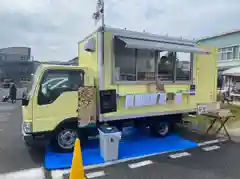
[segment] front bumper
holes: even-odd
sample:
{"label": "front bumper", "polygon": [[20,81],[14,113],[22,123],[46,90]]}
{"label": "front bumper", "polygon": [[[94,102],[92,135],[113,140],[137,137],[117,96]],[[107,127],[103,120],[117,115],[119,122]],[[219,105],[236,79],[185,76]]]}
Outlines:
{"label": "front bumper", "polygon": [[36,146],[44,146],[49,143],[49,140],[50,142],[52,136],[52,132],[47,132],[31,133],[25,133],[25,132],[22,127],[22,136],[24,141],[26,145],[31,147]]}
{"label": "front bumper", "polygon": [[26,134],[22,129],[22,136],[25,143],[25,144],[29,146],[33,146],[34,144],[34,140],[32,135],[30,134]]}

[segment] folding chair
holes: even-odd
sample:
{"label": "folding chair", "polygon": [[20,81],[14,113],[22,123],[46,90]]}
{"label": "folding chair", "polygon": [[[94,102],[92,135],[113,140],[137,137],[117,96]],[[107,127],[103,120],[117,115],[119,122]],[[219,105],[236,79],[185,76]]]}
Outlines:
{"label": "folding chair", "polygon": [[232,117],[236,117],[229,111],[231,110],[225,109],[220,109],[218,110],[209,112],[209,113],[204,114],[204,116],[208,117],[207,118],[211,120],[210,124],[205,133],[206,136],[213,127],[216,122],[220,123],[220,127],[216,130],[215,134],[217,135],[221,130],[223,128],[229,140],[231,140],[231,138],[229,134],[225,125],[229,119],[234,118]]}

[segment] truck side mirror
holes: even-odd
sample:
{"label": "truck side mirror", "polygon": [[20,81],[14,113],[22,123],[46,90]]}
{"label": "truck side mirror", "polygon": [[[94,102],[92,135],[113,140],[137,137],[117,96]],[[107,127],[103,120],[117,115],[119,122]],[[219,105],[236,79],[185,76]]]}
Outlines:
{"label": "truck side mirror", "polygon": [[22,98],[22,106],[27,106],[29,102],[30,101],[26,98]]}

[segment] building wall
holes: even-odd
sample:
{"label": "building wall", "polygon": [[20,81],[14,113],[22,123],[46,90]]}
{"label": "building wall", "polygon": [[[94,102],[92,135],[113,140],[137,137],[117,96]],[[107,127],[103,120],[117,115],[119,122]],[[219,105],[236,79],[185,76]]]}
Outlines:
{"label": "building wall", "polygon": [[223,70],[238,66],[240,66],[240,30],[239,32],[231,33],[227,35],[218,36],[206,39],[200,40],[199,41],[200,44],[203,44],[212,45],[218,48],[219,52],[219,57],[218,66],[219,70]]}
{"label": "building wall", "polygon": [[8,47],[10,48],[6,48],[0,49],[0,72],[1,70],[0,78],[1,82],[5,79],[12,79],[17,85],[21,86],[21,81],[30,81],[31,79],[31,73],[33,73],[34,65],[33,61],[31,59],[31,49],[27,47]]}
{"label": "building wall", "polygon": [[8,47],[10,48],[6,48],[0,49],[0,60],[15,61],[26,61],[30,60],[31,56],[31,49],[27,47]]}
{"label": "building wall", "polygon": [[201,43],[212,45],[218,48],[226,47],[236,45],[240,45],[240,32],[236,33],[235,33],[227,35],[217,37],[213,38],[205,39],[198,41]]}
{"label": "building wall", "polygon": [[13,54],[17,54],[30,55],[31,53],[31,49],[27,47],[11,47],[7,48],[4,48],[0,49],[0,53]]}

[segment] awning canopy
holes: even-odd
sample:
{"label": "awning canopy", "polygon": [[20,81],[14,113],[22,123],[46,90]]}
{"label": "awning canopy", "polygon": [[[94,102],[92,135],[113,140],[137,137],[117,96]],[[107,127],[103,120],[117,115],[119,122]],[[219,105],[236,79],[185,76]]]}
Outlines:
{"label": "awning canopy", "polygon": [[117,37],[117,38],[125,43],[125,48],[145,49],[154,50],[164,51],[181,52],[190,52],[195,53],[208,54],[209,52],[199,48],[196,46],[194,46],[175,44],[163,42],[154,41],[146,40],[136,39],[121,37]]}
{"label": "awning canopy", "polygon": [[229,76],[240,76],[240,67],[234,67],[236,68],[232,68],[222,72],[222,75]]}

